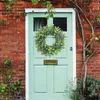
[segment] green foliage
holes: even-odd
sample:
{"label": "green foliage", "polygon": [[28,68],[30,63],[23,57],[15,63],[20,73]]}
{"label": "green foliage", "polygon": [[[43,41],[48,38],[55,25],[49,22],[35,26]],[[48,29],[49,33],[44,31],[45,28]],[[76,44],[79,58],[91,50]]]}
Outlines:
{"label": "green foliage", "polygon": [[[64,47],[65,44],[64,43],[65,34],[63,34],[60,28],[55,26],[46,26],[42,28],[41,26],[40,30],[39,28],[36,34],[36,46],[39,52],[40,50],[41,54],[43,54],[47,56],[55,55],[59,53]],[[45,40],[48,35],[54,36],[55,40],[55,43],[52,45],[47,45]]]}
{"label": "green foliage", "polygon": [[50,1],[45,1],[42,3],[44,7],[45,5],[48,9],[48,11],[44,13],[47,15],[46,17],[48,17],[46,18],[53,17],[54,13],[54,8],[51,3]]}
{"label": "green foliage", "polygon": [[1,24],[6,24],[6,20],[3,19],[1,20],[0,21]]}
{"label": "green foliage", "polygon": [[39,3],[40,1],[41,3],[44,7],[47,7],[48,9],[47,13],[46,11],[45,13],[47,18],[52,17],[53,17],[54,12],[54,8],[49,0],[44,0],[41,2],[41,0],[32,0],[32,3],[35,4]]}
{"label": "green foliage", "polygon": [[[33,4],[38,4],[39,2],[44,6],[48,8],[48,11],[44,13],[48,16],[46,16],[47,18],[52,17],[53,17],[54,11],[54,9],[50,1],[48,0],[42,0],[44,1],[38,0],[31,0]],[[12,13],[12,9],[13,5],[17,3],[17,0],[8,0],[4,2],[5,6],[5,9],[4,9],[7,13],[7,11],[11,11]],[[19,16],[16,16],[16,18],[19,18]]]}
{"label": "green foliage", "polygon": [[98,17],[97,18],[97,22],[100,23],[100,16]]}
{"label": "green foliage", "polygon": [[72,84],[70,90],[66,89],[69,90],[65,92],[67,92],[67,95],[68,93],[71,99],[72,100],[99,100],[100,88],[100,79],[95,79],[91,77],[86,77],[86,84],[85,82],[86,86],[85,90],[83,90],[82,79],[78,80],[76,88],[72,88]]}
{"label": "green foliage", "polygon": [[49,6],[51,4],[50,1],[47,0],[43,2],[42,5],[45,6]]}
{"label": "green foliage", "polygon": [[3,10],[7,11],[11,11],[12,13],[12,7],[15,3],[16,5],[17,0],[9,0],[5,1],[4,5],[5,3],[5,9]]}
{"label": "green foliage", "polygon": [[85,53],[86,51],[86,56],[90,56],[92,53],[91,46],[90,45],[86,48]]}
{"label": "green foliage", "polygon": [[49,7],[47,12],[45,12],[47,18],[52,17],[53,17],[54,13],[54,9],[51,4],[50,7]]}
{"label": "green foliage", "polygon": [[31,0],[32,2],[32,3],[36,4],[41,0]]}
{"label": "green foliage", "polygon": [[12,75],[12,71],[11,73],[12,69],[12,60],[11,59],[8,59],[4,60],[0,67],[0,72],[2,76],[2,80],[0,82],[0,92],[2,96],[2,100],[10,100],[14,97],[13,96],[15,93],[20,91],[21,89],[21,79],[17,80],[19,81],[14,82]]}
{"label": "green foliage", "polygon": [[5,61],[3,62],[5,66],[11,66],[12,64],[12,60],[10,59],[5,59],[7,60],[3,60]]}

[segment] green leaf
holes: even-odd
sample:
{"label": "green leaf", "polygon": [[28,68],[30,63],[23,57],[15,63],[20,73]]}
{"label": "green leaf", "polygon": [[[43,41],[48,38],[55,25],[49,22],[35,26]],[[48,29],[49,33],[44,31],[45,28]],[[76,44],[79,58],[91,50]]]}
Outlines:
{"label": "green leaf", "polygon": [[10,66],[12,65],[12,60],[8,58],[9,59],[6,59],[3,63],[5,64],[3,65]]}
{"label": "green leaf", "polygon": [[6,20],[2,19],[4,20],[0,20],[0,21],[2,24],[6,24]]}
{"label": "green leaf", "polygon": [[40,0],[32,0],[33,5],[34,4],[37,4]]}
{"label": "green leaf", "polygon": [[99,22],[100,24],[100,16],[98,17],[97,18],[97,22]]}

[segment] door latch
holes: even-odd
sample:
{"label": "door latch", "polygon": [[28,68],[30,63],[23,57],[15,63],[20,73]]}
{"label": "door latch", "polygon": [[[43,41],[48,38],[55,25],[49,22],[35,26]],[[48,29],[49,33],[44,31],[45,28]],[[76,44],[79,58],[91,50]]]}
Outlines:
{"label": "door latch", "polygon": [[73,51],[73,49],[74,48],[70,47],[70,51]]}

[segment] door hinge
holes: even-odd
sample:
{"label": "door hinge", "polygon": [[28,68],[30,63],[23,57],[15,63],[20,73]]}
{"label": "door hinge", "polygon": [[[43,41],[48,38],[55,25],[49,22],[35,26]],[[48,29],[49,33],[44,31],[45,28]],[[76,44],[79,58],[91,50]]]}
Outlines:
{"label": "door hinge", "polygon": [[73,49],[74,48],[70,47],[70,51],[73,51]]}

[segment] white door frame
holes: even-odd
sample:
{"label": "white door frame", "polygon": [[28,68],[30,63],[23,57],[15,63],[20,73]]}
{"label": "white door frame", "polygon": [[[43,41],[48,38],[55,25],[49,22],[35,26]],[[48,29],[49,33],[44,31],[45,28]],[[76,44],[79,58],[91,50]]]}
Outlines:
{"label": "white door frame", "polygon": [[[28,56],[29,51],[28,44],[29,40],[28,25],[29,21],[28,23],[28,15],[26,15],[25,18],[25,56],[26,54],[25,59],[25,67],[26,65],[25,70],[25,95],[26,93],[25,97],[26,95],[26,100],[29,100],[29,72],[28,74],[29,70],[28,72],[29,68],[28,70],[29,66],[28,67],[29,63],[29,60],[28,62],[29,58],[29,54]],[[73,33],[73,81],[75,81],[76,75],[76,19],[75,10],[72,8],[55,8],[55,10],[53,11],[58,12],[67,12],[65,13],[70,12],[72,13],[72,21],[73,19],[72,23],[73,27],[72,25]],[[25,12],[26,14],[30,13],[39,12],[45,12],[48,10],[45,8],[25,8]]]}

